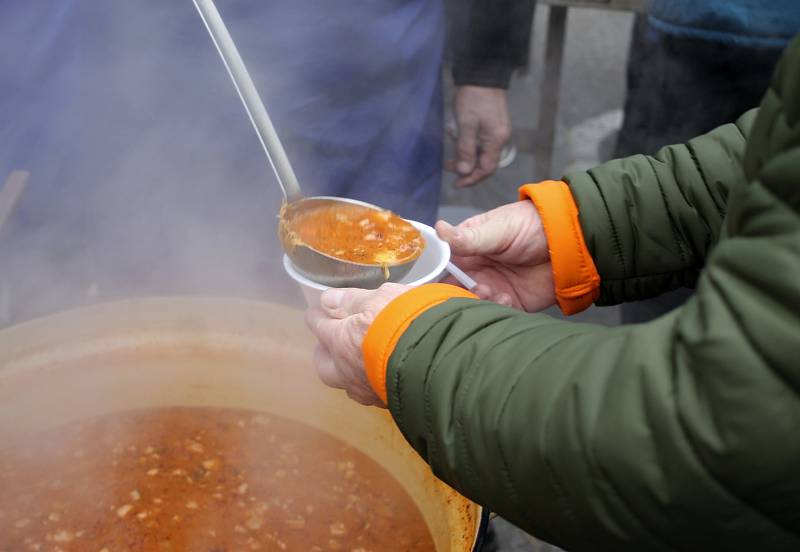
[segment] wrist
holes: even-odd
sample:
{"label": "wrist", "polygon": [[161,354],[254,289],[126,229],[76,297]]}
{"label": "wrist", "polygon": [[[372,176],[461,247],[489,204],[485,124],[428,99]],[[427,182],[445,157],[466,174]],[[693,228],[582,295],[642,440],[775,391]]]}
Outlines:
{"label": "wrist", "polygon": [[515,65],[501,61],[493,62],[476,62],[469,60],[457,60],[453,67],[452,71],[454,82],[457,86],[473,86],[497,88],[505,90],[509,87],[511,77],[515,69]]}
{"label": "wrist", "polygon": [[427,284],[410,290],[393,299],[378,312],[366,332],[361,346],[364,363],[364,370],[371,387],[384,404],[388,404],[386,381],[386,373],[389,360],[399,340],[414,320],[427,310],[452,298],[477,298],[474,294],[461,288],[445,284]]}
{"label": "wrist", "polygon": [[600,278],[593,260],[584,240],[578,217],[578,208],[566,183],[558,181],[546,181],[536,184],[528,184],[520,188],[520,198],[531,200],[535,208],[552,267],[552,273],[557,303],[564,314],[573,314],[588,308],[599,296]]}
{"label": "wrist", "polygon": [[530,219],[532,222],[532,239],[535,249],[541,252],[542,257],[540,262],[550,262],[551,257],[547,233],[545,229],[541,214],[535,202],[526,197],[520,201],[530,207]]}

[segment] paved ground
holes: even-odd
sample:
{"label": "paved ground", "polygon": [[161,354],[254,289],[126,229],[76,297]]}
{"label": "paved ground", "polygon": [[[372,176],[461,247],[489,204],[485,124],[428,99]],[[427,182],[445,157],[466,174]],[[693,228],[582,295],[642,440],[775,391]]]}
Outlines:
{"label": "paved ground", "polygon": [[[553,175],[541,175],[537,170],[535,145],[530,152],[521,151],[512,165],[499,171],[492,179],[474,188],[462,190],[454,189],[452,175],[446,175],[442,191],[444,207],[441,214],[452,222],[458,222],[471,213],[489,209],[515,199],[517,187],[523,183],[547,177],[559,177],[564,170],[588,167],[608,157],[614,142],[616,129],[621,125],[628,43],[633,17],[628,13],[572,9],[568,18],[567,41],[561,85],[557,143],[554,158]],[[509,92],[512,121],[515,127],[514,140],[524,148],[532,143],[531,137],[536,129],[537,109],[541,86],[555,86],[559,83],[541,83],[541,72],[547,8],[539,6],[536,12],[530,69],[515,78]],[[502,519],[495,519],[491,524],[496,533],[496,552],[552,552],[556,549],[532,538]],[[617,308],[593,308],[572,319],[605,324],[616,324],[621,319]]]}

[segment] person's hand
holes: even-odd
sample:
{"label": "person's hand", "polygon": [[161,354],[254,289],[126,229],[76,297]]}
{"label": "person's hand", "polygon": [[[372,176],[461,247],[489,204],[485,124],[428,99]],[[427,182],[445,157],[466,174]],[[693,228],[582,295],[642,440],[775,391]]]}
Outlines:
{"label": "person's hand", "polygon": [[458,130],[456,159],[447,161],[446,166],[449,170],[458,174],[456,186],[463,187],[472,186],[490,175],[496,170],[503,148],[511,136],[511,126],[509,118],[506,94],[505,89],[474,86],[462,86],[457,89],[454,108]]}
{"label": "person's hand", "polygon": [[530,312],[538,311],[555,304],[556,298],[547,241],[538,212],[531,201],[525,200],[503,206],[475,216],[454,227],[443,221],[437,222],[436,229],[440,237],[450,244],[453,262],[476,280],[478,286],[472,291],[481,298],[508,305]]}
{"label": "person's hand", "polygon": [[398,284],[388,283],[375,290],[347,289],[330,289],[321,294],[321,307],[309,310],[306,314],[307,325],[316,336],[320,343],[315,350],[314,365],[322,382],[331,387],[343,389],[351,399],[362,404],[382,407],[386,406],[373,390],[365,374],[362,346],[366,332],[379,312],[392,300],[408,290],[408,286]]}

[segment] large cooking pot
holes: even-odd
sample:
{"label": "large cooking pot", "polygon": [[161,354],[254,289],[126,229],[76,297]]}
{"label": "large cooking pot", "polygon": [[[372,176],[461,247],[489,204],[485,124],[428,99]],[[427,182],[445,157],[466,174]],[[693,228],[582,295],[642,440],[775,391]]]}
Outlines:
{"label": "large cooking pot", "polygon": [[424,515],[439,552],[471,551],[480,540],[481,509],[439,481],[406,442],[384,410],[361,407],[319,383],[309,363],[314,342],[302,323],[302,312],[280,306],[241,300],[206,298],[163,298],[119,302],[62,313],[0,331],[0,432],[2,448],[43,429],[102,414],[130,409],[170,406],[211,406],[244,408],[269,412],[306,423],[353,445],[385,467],[405,488]]}

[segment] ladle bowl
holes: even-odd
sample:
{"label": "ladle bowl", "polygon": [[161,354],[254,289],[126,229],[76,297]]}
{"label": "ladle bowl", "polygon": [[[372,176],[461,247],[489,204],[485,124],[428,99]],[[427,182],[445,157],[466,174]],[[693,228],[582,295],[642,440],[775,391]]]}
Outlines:
{"label": "ladle bowl", "polygon": [[417,261],[418,256],[403,262],[386,266],[374,264],[365,264],[343,260],[321,252],[306,244],[296,243],[288,229],[291,220],[302,213],[339,203],[353,204],[381,211],[380,207],[364,202],[345,198],[324,196],[316,196],[297,200],[287,203],[281,213],[279,228],[279,234],[283,247],[293,266],[299,273],[310,280],[329,287],[354,287],[366,289],[375,289],[387,281],[396,282],[406,276]]}

